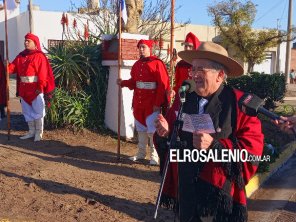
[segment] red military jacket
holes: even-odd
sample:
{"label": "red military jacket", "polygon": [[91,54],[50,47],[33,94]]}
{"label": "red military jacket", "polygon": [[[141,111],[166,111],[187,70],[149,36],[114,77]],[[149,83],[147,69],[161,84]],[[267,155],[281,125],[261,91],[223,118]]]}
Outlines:
{"label": "red military jacket", "polygon": [[0,105],[6,105],[7,101],[6,96],[6,83],[5,68],[3,63],[0,57]]}
{"label": "red military jacket", "polygon": [[9,73],[16,73],[18,82],[17,85],[17,91],[20,97],[21,97],[29,104],[31,104],[33,100],[37,97],[36,90],[38,90],[41,92],[48,92],[48,87],[51,87],[50,91],[54,89],[54,83],[51,68],[45,55],[40,51],[36,50],[32,51],[25,50],[19,54],[9,66]]}
{"label": "red military jacket", "polygon": [[175,85],[173,89],[176,93],[178,92],[184,80],[188,79],[189,75],[189,70],[190,72],[192,65],[188,63],[183,60],[182,60],[177,63],[175,73]]}
{"label": "red military jacket", "polygon": [[[131,78],[128,80],[123,80],[121,84],[122,87],[127,87],[134,91],[132,106],[135,114],[141,109],[145,109],[146,117],[153,113],[153,106],[160,107],[169,102],[168,101],[167,93],[170,87],[168,73],[164,63],[159,59],[155,56],[151,56],[145,58],[139,59],[133,66],[131,70]],[[153,83],[157,86],[153,89],[145,89],[137,87],[137,82]],[[136,119],[144,125],[146,125],[144,119]]]}

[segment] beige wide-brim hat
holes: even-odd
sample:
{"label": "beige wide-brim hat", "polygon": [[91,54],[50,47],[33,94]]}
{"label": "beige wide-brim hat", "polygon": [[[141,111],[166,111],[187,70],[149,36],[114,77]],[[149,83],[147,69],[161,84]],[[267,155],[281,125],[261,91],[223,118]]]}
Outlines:
{"label": "beige wide-brim hat", "polygon": [[197,50],[181,51],[178,54],[180,58],[191,64],[194,59],[208,59],[216,62],[219,63],[225,67],[228,71],[227,75],[230,76],[239,76],[243,74],[244,72],[243,68],[238,62],[233,59],[229,57],[228,53],[225,48],[220,45],[217,44],[212,42],[201,42],[201,43]]}

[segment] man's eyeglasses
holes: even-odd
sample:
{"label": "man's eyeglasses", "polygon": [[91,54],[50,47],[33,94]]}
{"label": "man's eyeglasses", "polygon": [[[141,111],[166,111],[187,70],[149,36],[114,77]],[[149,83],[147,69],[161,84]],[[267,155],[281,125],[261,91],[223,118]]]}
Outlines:
{"label": "man's eyeglasses", "polygon": [[189,76],[192,77],[197,77],[198,75],[202,75],[210,71],[215,70],[216,72],[216,69],[212,68],[198,67],[196,70],[194,67],[190,70],[189,71]]}

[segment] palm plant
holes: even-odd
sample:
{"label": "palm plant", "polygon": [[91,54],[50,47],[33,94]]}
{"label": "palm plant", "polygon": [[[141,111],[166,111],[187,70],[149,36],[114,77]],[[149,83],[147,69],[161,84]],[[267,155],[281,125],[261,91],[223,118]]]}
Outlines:
{"label": "palm plant", "polygon": [[73,42],[67,41],[62,44],[48,49],[48,55],[56,80],[57,89],[51,102],[51,106],[47,113],[47,124],[52,127],[57,128],[55,127],[71,126],[75,129],[85,127],[89,127],[93,129],[101,128],[104,124],[104,117],[106,98],[108,75],[107,69],[101,66],[101,55],[100,46],[90,41],[86,42]]}
{"label": "palm plant", "polygon": [[89,81],[89,71],[92,67],[89,61],[89,57],[91,53],[85,52],[84,43],[65,42],[49,49],[48,48],[48,53],[50,62],[52,66],[56,81],[58,86],[68,90],[73,93],[82,89],[84,85],[86,85]]}

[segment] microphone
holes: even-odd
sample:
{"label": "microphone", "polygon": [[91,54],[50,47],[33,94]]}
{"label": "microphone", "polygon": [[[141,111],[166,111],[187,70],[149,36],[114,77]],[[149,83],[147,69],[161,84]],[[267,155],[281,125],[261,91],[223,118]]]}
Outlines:
{"label": "microphone", "polygon": [[184,81],[183,82],[180,88],[179,89],[179,93],[187,93],[187,92],[191,93],[191,92],[195,91],[196,88],[196,84],[194,80],[188,79]]}
{"label": "microphone", "polygon": [[253,94],[250,94],[246,93],[239,99],[238,103],[239,107],[243,113],[244,113],[249,116],[257,116],[258,113],[260,113],[272,119],[272,120],[276,120],[281,119],[279,118],[281,117],[274,113],[269,111],[263,107],[262,106],[263,102],[264,104],[264,100]]}

